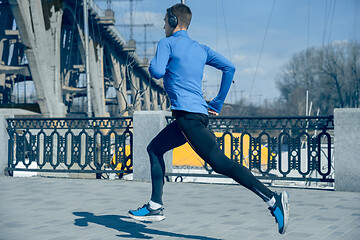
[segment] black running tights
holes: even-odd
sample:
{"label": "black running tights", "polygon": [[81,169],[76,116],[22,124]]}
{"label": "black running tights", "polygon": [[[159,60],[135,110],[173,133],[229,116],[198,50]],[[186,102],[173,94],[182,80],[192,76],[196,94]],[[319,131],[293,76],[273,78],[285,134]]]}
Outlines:
{"label": "black running tights", "polygon": [[219,147],[217,143],[214,135],[207,127],[209,120],[207,115],[196,113],[190,113],[182,111],[173,111],[176,120],[167,126],[152,140],[147,149],[150,159],[151,166],[152,192],[151,200],[159,204],[163,204],[162,200],[165,169],[165,164],[163,156],[167,151],[182,145],[188,142],[199,156],[212,167],[215,172],[225,175],[233,179],[237,182],[255,193],[265,201],[271,200],[273,193],[267,187],[254,177],[250,171],[245,167],[228,158]]}

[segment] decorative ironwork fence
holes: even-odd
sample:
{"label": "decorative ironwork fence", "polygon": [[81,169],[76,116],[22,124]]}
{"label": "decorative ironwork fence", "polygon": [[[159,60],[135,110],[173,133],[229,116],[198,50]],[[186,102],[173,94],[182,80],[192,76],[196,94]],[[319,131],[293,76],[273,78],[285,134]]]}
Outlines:
{"label": "decorative ironwork fence", "polygon": [[[133,136],[132,117],[124,118],[43,118],[8,119],[9,148],[8,153],[8,165],[6,169],[11,175],[15,171],[50,172],[96,173],[99,179],[103,173],[116,173],[121,175],[132,172],[132,146]],[[333,116],[320,116],[318,117],[241,117],[214,117],[210,118],[209,128],[216,133],[219,146],[232,160],[244,165],[254,172],[258,178],[276,180],[297,180],[313,182],[334,182],[333,169]],[[213,173],[211,167],[205,164],[204,166],[208,174],[180,173],[168,173],[167,176],[223,177]],[[167,117],[168,122],[174,121],[173,117]]]}
{"label": "decorative ironwork fence", "polygon": [[120,177],[127,173],[131,173],[133,161],[132,148],[133,144],[132,121],[131,117],[123,118],[39,118],[7,119],[9,140],[8,144],[9,148],[8,153],[8,166],[6,169],[11,176],[14,171],[55,172],[82,173],[96,173],[96,177],[100,178],[102,173],[117,173]]}
{"label": "decorative ironwork fence", "polygon": [[[256,177],[260,179],[305,181],[314,182],[334,182],[333,172],[333,131],[334,127],[333,116],[319,116],[315,117],[210,117],[209,128],[216,133],[218,143],[220,147],[229,158],[247,167],[255,173]],[[224,177],[220,175],[210,174],[214,171],[205,162],[204,166],[209,174],[177,173],[168,173],[167,176],[188,177]],[[168,124],[175,119],[171,117],[167,117]]]}

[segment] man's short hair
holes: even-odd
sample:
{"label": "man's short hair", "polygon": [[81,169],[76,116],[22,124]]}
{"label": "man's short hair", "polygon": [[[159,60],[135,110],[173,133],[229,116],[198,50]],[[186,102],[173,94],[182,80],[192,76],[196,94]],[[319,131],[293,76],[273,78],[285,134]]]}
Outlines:
{"label": "man's short hair", "polygon": [[186,29],[189,27],[192,17],[192,13],[189,7],[184,4],[178,3],[180,4],[174,4],[176,5],[172,6],[172,14],[176,16],[178,20],[178,25],[181,27],[185,27]]}

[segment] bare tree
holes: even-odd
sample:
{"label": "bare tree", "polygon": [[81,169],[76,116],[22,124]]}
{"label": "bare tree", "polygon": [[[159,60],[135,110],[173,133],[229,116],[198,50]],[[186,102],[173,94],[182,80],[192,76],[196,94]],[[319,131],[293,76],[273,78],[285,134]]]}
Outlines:
{"label": "bare tree", "polygon": [[306,91],[309,91],[309,97],[312,102],[315,109],[319,108],[322,114],[332,114],[334,108],[355,107],[359,107],[360,103],[359,95],[360,89],[360,43],[356,42],[350,43],[346,42],[332,44],[319,49],[311,48],[294,55],[288,63],[283,68],[277,79],[277,86],[281,92],[281,96],[284,101],[290,115],[303,115],[305,112],[305,101]]}

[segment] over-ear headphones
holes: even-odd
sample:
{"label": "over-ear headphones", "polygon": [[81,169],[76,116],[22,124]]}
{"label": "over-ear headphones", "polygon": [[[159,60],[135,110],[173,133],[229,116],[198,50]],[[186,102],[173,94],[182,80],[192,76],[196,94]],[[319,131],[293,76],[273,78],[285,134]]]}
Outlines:
{"label": "over-ear headphones", "polygon": [[167,9],[168,22],[171,27],[176,28],[176,27],[178,24],[178,20],[176,16],[172,13],[172,7]]}

